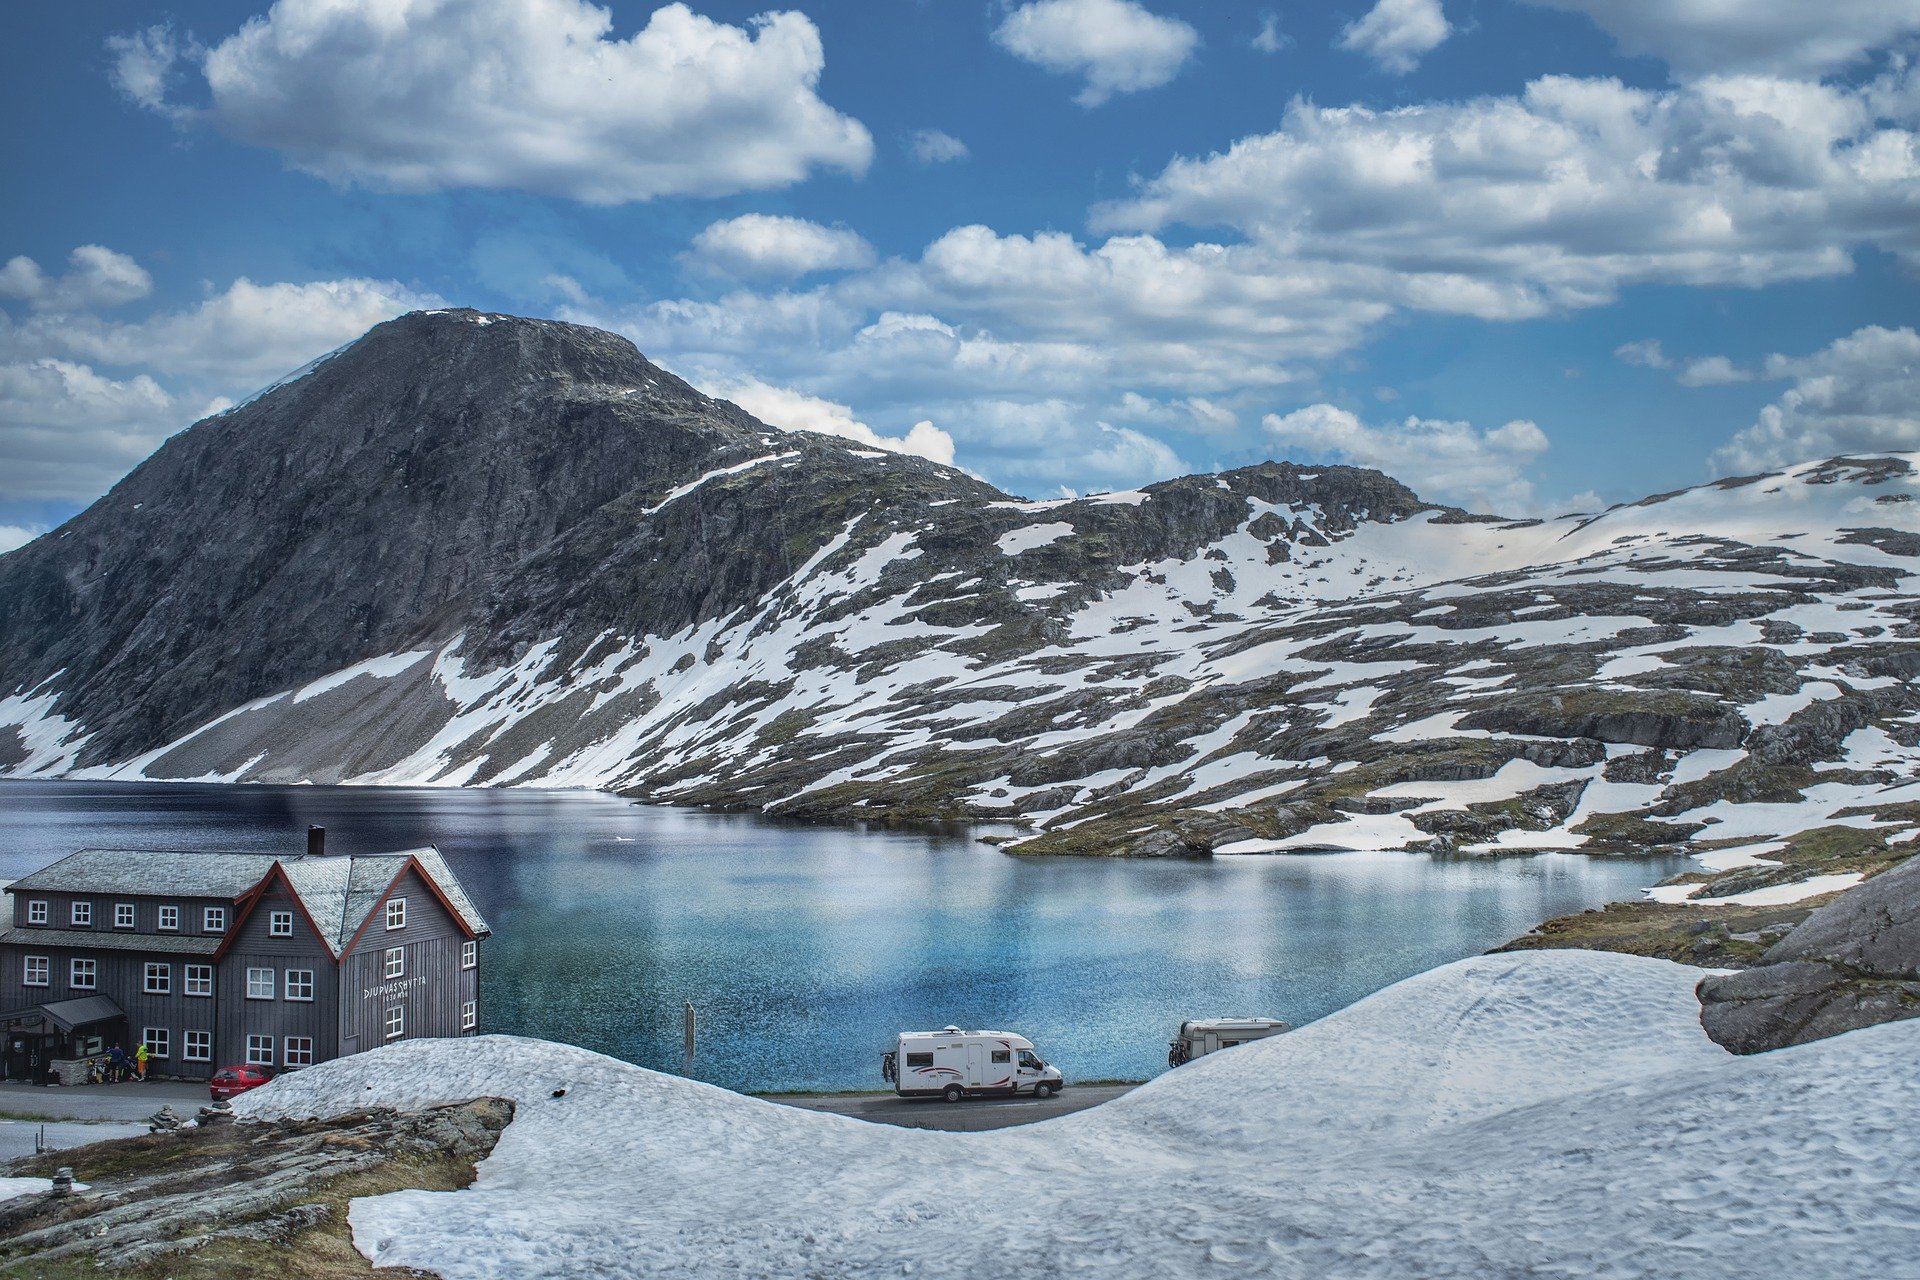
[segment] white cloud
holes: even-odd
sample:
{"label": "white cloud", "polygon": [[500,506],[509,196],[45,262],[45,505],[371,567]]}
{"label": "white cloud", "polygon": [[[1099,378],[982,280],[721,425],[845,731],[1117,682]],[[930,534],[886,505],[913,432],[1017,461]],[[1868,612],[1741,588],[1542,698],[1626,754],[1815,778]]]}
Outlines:
{"label": "white cloud", "polygon": [[1164,400],[1144,396],[1128,390],[1107,412],[1108,417],[1189,432],[1212,433],[1230,433],[1239,427],[1239,417],[1232,410],[1205,397],[1195,396]]}
{"label": "white cloud", "polygon": [[1920,8],[1903,0],[1710,0],[1526,0],[1537,5],[1585,14],[1616,39],[1623,53],[1656,55],[1682,74],[1746,71],[1815,75],[1848,64],[1920,30]]}
{"label": "white cloud", "polygon": [[1360,19],[1343,28],[1338,44],[1340,48],[1366,56],[1385,70],[1397,74],[1407,74],[1416,67],[1420,58],[1443,42],[1451,31],[1439,0],[1378,0],[1373,9]]}
{"label": "white cloud", "polygon": [[355,279],[294,284],[258,284],[242,278],[193,306],[122,320],[99,314],[142,295],[151,287],[146,272],[130,258],[99,246],[84,246],[73,255],[73,269],[54,280],[28,258],[14,258],[0,273],[0,295],[25,301],[33,311],[23,320],[0,311],[0,501],[84,502],[96,497],[174,432],[403,311],[438,302],[392,282]]}
{"label": "white cloud", "polygon": [[1673,361],[1664,351],[1661,341],[1657,339],[1642,339],[1623,344],[1615,349],[1614,355],[1623,362],[1630,365],[1665,370],[1673,367]]}
{"label": "white cloud", "polygon": [[858,233],[842,228],[830,228],[807,220],[785,216],[749,214],[711,224],[695,237],[688,257],[694,264],[738,277],[769,277],[792,278],[818,271],[855,269],[873,264],[875,257],[873,249]]}
{"label": "white cloud", "polygon": [[0,524],[0,554],[16,549],[31,541],[46,530],[21,526]]}
{"label": "white cloud", "polygon": [[76,362],[44,358],[27,362],[0,363],[0,472],[6,476],[0,495],[10,501],[52,502],[89,500],[105,491],[169,434],[183,425],[174,399],[147,374],[119,381]]}
{"label": "white cloud", "polygon": [[1690,359],[1676,375],[1676,379],[1682,386],[1699,387],[1733,384],[1752,380],[1754,374],[1737,366],[1726,356],[1712,356]]}
{"label": "white cloud", "polygon": [[516,189],[612,205],[672,195],[710,196],[790,185],[822,166],[862,174],[871,160],[872,138],[860,123],[833,110],[815,94],[825,55],[817,28],[800,12],[763,13],[748,30],[708,20],[679,3],[663,6],[628,40],[612,40],[610,12],[583,0],[276,0],[269,13],[203,53],[189,52],[205,82],[209,105],[186,107],[165,96],[174,43],[163,28],[116,40],[114,81],[133,101],[181,120],[207,123],[233,138],[277,150],[294,167],[327,179],[412,191],[467,187]]}
{"label": "white cloud", "polygon": [[1355,287],[1397,307],[1512,319],[1610,302],[1624,285],[1640,282],[1753,285],[1842,274],[1851,269],[1850,248],[1870,243],[1920,263],[1920,226],[1911,215],[1910,196],[1920,178],[1920,146],[1912,129],[1876,115],[1875,102],[1920,114],[1910,70],[1869,90],[1753,78],[1716,80],[1671,91],[1634,90],[1616,81],[1549,77],[1533,82],[1522,95],[1380,110],[1292,103],[1278,132],[1241,139],[1222,154],[1174,160],[1130,200],[1096,209],[1094,223],[1102,229],[1156,231],[1169,225],[1226,226],[1301,263],[1341,264],[1355,271]]}
{"label": "white cloud", "polygon": [[1098,106],[1114,95],[1156,88],[1170,82],[1200,46],[1198,32],[1185,22],[1152,13],[1133,0],[1036,0],[1013,9],[993,32],[994,41],[1011,54],[1054,73],[1084,76],[1085,85],[1074,101],[1084,107]]}
{"label": "white cloud", "polygon": [[71,251],[69,271],[58,277],[49,277],[36,261],[24,256],[15,256],[0,268],[0,297],[23,299],[36,311],[62,312],[116,306],[148,296],[152,288],[151,276],[131,258],[99,245],[82,245]]}
{"label": "white cloud", "polygon": [[909,154],[918,164],[929,165],[961,161],[970,157],[970,150],[963,141],[942,131],[929,129],[919,131],[912,135],[908,147]]}
{"label": "white cloud", "polygon": [[1399,424],[1375,426],[1334,405],[1319,402],[1283,415],[1267,415],[1262,423],[1275,441],[1362,466],[1377,468],[1409,485],[1424,498],[1465,504],[1483,510],[1511,512],[1529,510],[1533,502],[1532,482],[1520,473],[1550,448],[1548,437],[1536,424],[1523,418],[1483,432],[1469,423],[1409,417]]}
{"label": "white cloud", "polygon": [[1251,47],[1259,52],[1267,54],[1276,54],[1291,46],[1294,41],[1280,30],[1277,15],[1271,12],[1263,12],[1261,16],[1261,24],[1259,29],[1250,41]]}
{"label": "white cloud", "polygon": [[1838,454],[1920,449],[1920,335],[1910,328],[1891,329],[1872,326],[1861,328],[1808,357],[1771,356],[1766,363],[1766,376],[1793,380],[1793,385],[1775,403],[1764,408],[1757,421],[1712,455],[1715,466],[1727,472],[1754,472]]}
{"label": "white cloud", "polygon": [[946,466],[954,466],[955,450],[953,438],[926,419],[914,423],[902,437],[884,436],[853,416],[851,407],[794,390],[753,380],[713,384],[712,395],[732,401],[763,422],[790,431],[808,431],[834,436],[888,451],[921,457]]}

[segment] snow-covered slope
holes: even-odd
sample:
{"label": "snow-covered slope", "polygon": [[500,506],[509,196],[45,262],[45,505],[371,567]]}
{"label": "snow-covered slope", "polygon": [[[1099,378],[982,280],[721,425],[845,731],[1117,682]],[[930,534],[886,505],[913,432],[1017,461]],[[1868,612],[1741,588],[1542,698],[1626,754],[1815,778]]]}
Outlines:
{"label": "snow-covered slope", "polygon": [[[1337,847],[1626,850],[1680,845],[1749,867],[1781,838],[1839,826],[1901,842],[1920,830],[1920,703],[1910,686],[1920,667],[1920,475],[1913,455],[1828,460],[1545,523],[1478,520],[1426,503],[1378,472],[1275,463],[1070,501],[1017,502],[949,468],[765,426],[676,382],[609,334],[452,312],[396,322],[244,410],[246,432],[292,431],[299,466],[387,484],[390,443],[362,426],[369,379],[387,389],[377,406],[427,461],[404,495],[327,486],[326,539],[304,530],[314,501],[279,495],[245,524],[296,550],[302,570],[220,542],[226,508],[201,501],[173,575],[155,581],[146,544],[125,545],[157,494],[217,466],[219,439],[153,462],[68,529],[0,560],[0,771],[22,776],[605,787],[668,802],[746,807],[827,820],[999,819],[1031,828],[1023,852],[1181,854]],[[579,471],[548,508],[525,498],[511,537],[495,524],[503,494],[544,493],[532,476]],[[442,400],[429,450],[413,405]],[[253,482],[244,467],[223,478],[229,505]],[[1765,869],[1729,889],[1772,889]]]}
{"label": "snow-covered slope", "polygon": [[406,1106],[486,1094],[516,1099],[516,1117],[466,1192],[404,1192],[355,1202],[350,1213],[357,1246],[377,1264],[417,1266],[449,1277],[667,1275],[1181,1276],[1209,1272],[1296,1277],[1805,1276],[1895,1275],[1909,1266],[1920,1219],[1905,1185],[1920,1148],[1912,1118],[1920,1107],[1920,1022],[1897,1023],[1751,1059],[1724,1054],[1700,1032],[1693,969],[1628,956],[1559,952],[1469,959],[1405,982],[1292,1034],[1204,1059],[1096,1109],[1030,1127],[973,1135],[898,1129],[768,1104],[554,1044],[507,1038],[407,1042],[284,1077],[237,1104],[250,1114],[329,1114],[371,1104]]}

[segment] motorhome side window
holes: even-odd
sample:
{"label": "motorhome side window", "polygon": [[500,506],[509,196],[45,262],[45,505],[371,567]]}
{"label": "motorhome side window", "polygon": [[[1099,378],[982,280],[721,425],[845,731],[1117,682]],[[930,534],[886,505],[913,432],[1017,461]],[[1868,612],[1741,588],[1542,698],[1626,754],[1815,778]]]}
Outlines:
{"label": "motorhome side window", "polygon": [[995,1064],[1008,1064],[1011,1060],[1011,1050],[1001,1049],[999,1050],[993,1050],[991,1054],[991,1061]]}
{"label": "motorhome side window", "polygon": [[1041,1064],[1036,1055],[1031,1050],[1021,1050],[1019,1064],[1026,1067],[1039,1068]]}
{"label": "motorhome side window", "polygon": [[908,1068],[929,1067],[933,1066],[933,1054],[929,1052],[911,1053],[906,1054],[906,1064]]}

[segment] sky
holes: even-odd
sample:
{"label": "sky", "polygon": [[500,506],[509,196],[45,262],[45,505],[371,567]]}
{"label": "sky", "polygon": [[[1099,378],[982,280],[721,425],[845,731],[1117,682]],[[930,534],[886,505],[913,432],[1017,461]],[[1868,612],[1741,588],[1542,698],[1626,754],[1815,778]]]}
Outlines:
{"label": "sky", "polygon": [[1836,452],[1920,448],[1920,0],[1359,0],[1331,4],[1133,0],[806,0],[797,7],[534,0],[221,0],[164,4],[22,0],[0,14],[0,95],[14,124],[0,143],[0,550],[19,544],[82,510],[170,435],[398,313],[448,304],[595,324],[630,336],[651,359],[779,426],[832,432],[952,463],[1026,497],[1111,490],[1273,458],[1379,467],[1433,500],[1519,516],[1585,509]]}

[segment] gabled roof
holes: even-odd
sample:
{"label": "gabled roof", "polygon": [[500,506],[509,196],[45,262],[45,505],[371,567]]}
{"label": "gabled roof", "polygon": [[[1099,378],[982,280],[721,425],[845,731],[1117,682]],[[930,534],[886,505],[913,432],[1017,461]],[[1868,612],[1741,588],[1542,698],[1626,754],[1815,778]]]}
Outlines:
{"label": "gabled roof", "polygon": [[[277,871],[333,956],[338,959],[406,869],[417,868],[444,899],[461,925],[475,937],[488,936],[490,929],[436,848],[429,847],[387,854],[278,857],[272,855],[169,850],[82,850],[13,883],[11,893],[54,892],[112,895],[225,898],[241,904],[226,938],[232,939]],[[0,941],[14,942],[46,937],[46,929],[11,929],[8,915]],[[143,947],[156,941],[156,934],[118,935],[137,940]],[[112,934],[89,931],[84,934],[96,947]]]}

